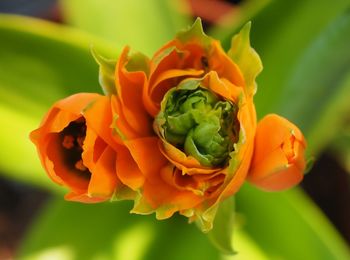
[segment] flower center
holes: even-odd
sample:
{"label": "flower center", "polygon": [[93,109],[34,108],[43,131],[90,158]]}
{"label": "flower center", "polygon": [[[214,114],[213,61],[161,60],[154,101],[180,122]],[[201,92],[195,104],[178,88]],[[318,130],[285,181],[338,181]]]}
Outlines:
{"label": "flower center", "polygon": [[203,166],[222,166],[228,163],[229,154],[234,148],[233,144],[238,141],[239,124],[237,117],[238,108],[233,102],[221,99],[215,94],[199,86],[195,89],[173,89],[169,91],[165,97],[165,105],[164,110],[157,117],[156,124],[160,122],[162,124],[154,127],[161,127],[161,132],[163,136],[167,141],[183,151],[188,155],[195,157]]}
{"label": "flower center", "polygon": [[86,133],[86,128],[85,119],[82,117],[72,122],[65,128],[60,133],[60,138],[63,149],[63,153],[64,163],[71,169],[80,176],[88,180],[91,176],[89,169],[85,166],[82,159],[83,145],[85,139]]}

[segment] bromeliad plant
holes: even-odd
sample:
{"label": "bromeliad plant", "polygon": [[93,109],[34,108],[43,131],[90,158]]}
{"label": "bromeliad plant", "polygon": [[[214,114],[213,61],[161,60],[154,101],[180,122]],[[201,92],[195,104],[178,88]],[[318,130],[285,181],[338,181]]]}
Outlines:
{"label": "bromeliad plant", "polygon": [[255,80],[263,68],[258,54],[251,48],[249,39],[250,23],[246,24],[240,32],[233,37],[230,52],[225,53],[219,42],[204,34],[199,18],[190,29],[177,34],[175,38],[157,51],[151,60],[141,53],[130,53],[129,48],[125,48],[117,61],[108,60],[93,52],[96,60],[100,66],[100,82],[105,94],[80,93],[66,98],[55,103],[43,120],[39,128],[31,133],[31,138],[37,147],[42,164],[52,181],[69,188],[66,200],[91,203],[109,200],[134,200],[134,206],[131,212],[141,214],[156,213],[157,219],[167,219],[177,212],[198,223],[204,232],[211,230],[216,213],[221,203],[235,194],[246,180],[267,191],[276,191],[289,188],[301,181],[305,167],[304,151],[307,146],[303,136],[297,127],[285,119],[275,114],[268,115],[257,124],[253,98],[257,88]]}

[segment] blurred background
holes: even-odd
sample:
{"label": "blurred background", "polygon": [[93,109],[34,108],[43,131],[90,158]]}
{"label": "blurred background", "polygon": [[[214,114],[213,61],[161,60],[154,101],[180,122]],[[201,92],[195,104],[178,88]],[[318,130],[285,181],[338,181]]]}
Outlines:
{"label": "blurred background", "polygon": [[159,222],[154,220],[154,216],[137,216],[128,214],[131,205],[124,203],[93,205],[82,205],[63,201],[64,190],[49,181],[39,164],[34,147],[27,139],[28,133],[38,125],[43,114],[54,101],[67,95],[81,91],[100,92],[97,80],[97,66],[88,52],[91,44],[111,58],[115,58],[125,44],[150,56],[179,30],[188,27],[199,15],[203,20],[207,34],[221,40],[225,49],[229,48],[231,36],[248,20],[252,20],[251,44],[261,56],[265,68],[258,80],[256,103],[259,117],[272,112],[285,116],[298,125],[306,135],[309,145],[308,155],[316,158],[313,168],[306,176],[300,187],[281,193],[263,193],[246,184],[236,197],[237,210],[234,247],[238,253],[234,259],[350,259],[350,63],[350,2],[343,0],[325,1],[305,0],[289,1],[267,0],[188,0],[176,1],[146,0],[142,1],[82,0],[0,0],[0,116],[3,125],[0,135],[0,259],[165,259],[232,259],[220,255],[203,234],[181,217]]}

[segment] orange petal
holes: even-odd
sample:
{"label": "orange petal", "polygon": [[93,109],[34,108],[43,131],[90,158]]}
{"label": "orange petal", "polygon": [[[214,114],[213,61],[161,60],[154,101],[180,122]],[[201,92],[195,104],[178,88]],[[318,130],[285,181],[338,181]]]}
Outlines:
{"label": "orange petal", "polygon": [[289,165],[285,170],[275,174],[271,176],[267,179],[262,180],[259,186],[260,187],[262,187],[268,191],[279,191],[284,190],[296,185],[301,182],[304,176],[302,171],[295,165]]}
{"label": "orange petal", "polygon": [[206,192],[210,190],[212,193],[212,188],[217,186],[223,183],[225,175],[219,172],[212,174],[200,174],[192,175],[182,174],[182,171],[173,166],[173,171],[167,170],[168,171],[162,170],[162,178],[169,184],[179,190],[186,190],[191,191],[198,195],[202,196],[207,194]]}
{"label": "orange petal", "polygon": [[154,209],[164,206],[170,209],[165,213],[168,218],[176,211],[183,208],[191,207],[198,203],[203,198],[200,198],[191,192],[187,191],[180,191],[165,182],[162,177],[162,171],[167,171],[172,170],[172,165],[170,168],[166,166],[168,162],[158,149],[158,138],[154,137],[150,137],[148,138],[143,138],[132,140],[127,140],[125,143],[129,150],[133,158],[136,162],[139,168],[145,176],[145,182],[143,186],[143,196]]}
{"label": "orange petal", "polygon": [[150,133],[145,132],[141,134],[134,129],[128,122],[128,118],[124,116],[124,110],[123,105],[118,97],[112,95],[111,99],[112,105],[113,121],[111,125],[111,128],[115,131],[114,134],[114,138],[119,142],[117,143],[123,144],[121,143],[123,142],[119,140],[139,138]]}
{"label": "orange petal", "polygon": [[160,108],[160,104],[164,96],[168,90],[172,88],[177,86],[180,81],[181,77],[192,77],[199,76],[203,74],[203,70],[186,69],[188,70],[174,69],[170,69],[165,71],[158,75],[154,82],[150,83],[149,90],[149,94],[151,98],[153,103],[152,104],[158,112]]}
{"label": "orange petal", "polygon": [[145,178],[128,150],[124,147],[119,147],[118,151],[117,160],[117,169],[116,167],[117,174],[122,183],[134,190],[138,189],[143,185]]}
{"label": "orange petal", "polygon": [[107,146],[97,161],[94,165],[92,169],[90,169],[91,173],[91,177],[88,189],[88,195],[92,197],[97,197],[106,198],[110,197],[113,193],[116,187],[117,183],[117,176],[115,172],[116,158],[116,152],[109,146]]}
{"label": "orange petal", "polygon": [[101,137],[108,145],[110,145],[115,149],[117,149],[117,143],[120,142],[121,144],[121,140],[112,136],[112,130],[110,126],[113,121],[112,116],[111,101],[109,97],[103,96],[98,96],[100,97],[93,102],[84,110],[83,114],[85,118],[87,127],[93,130],[97,136]]}
{"label": "orange petal", "polygon": [[[115,142],[112,138],[109,126],[111,122],[111,111],[109,98],[96,94],[80,93],[56,102],[46,115],[39,128],[31,133],[31,138],[36,145],[42,163],[48,174],[52,180],[61,185],[67,186],[71,191],[67,196],[67,199],[87,202],[94,202],[103,200],[100,195],[111,194],[111,186],[115,186],[114,181],[106,176],[109,172],[110,157],[106,156],[103,152],[107,146],[107,141],[111,146],[115,146]],[[84,117],[87,128],[86,134],[83,145],[82,161],[78,161],[88,168],[90,172],[76,169],[77,165],[67,159],[67,154],[65,149],[62,145],[62,139],[61,132],[72,122]],[[92,184],[95,193],[99,193],[98,197],[94,198],[90,198],[87,194],[88,189],[91,178],[91,172],[94,171],[94,166],[100,174],[97,178],[98,181],[91,180],[99,185]],[[101,186],[101,184],[105,189],[103,192]],[[113,175],[116,170],[112,169]]]}
{"label": "orange petal", "polygon": [[232,60],[225,52],[222,48],[220,42],[218,41],[214,41],[213,40],[211,49],[209,55],[208,54],[209,60],[209,66],[211,71],[216,71],[218,74],[220,78],[225,78],[235,85],[236,86],[241,86],[241,87],[245,86],[244,77],[237,64],[235,64]]}
{"label": "orange petal", "polygon": [[212,71],[207,74],[205,79],[203,80],[208,82],[206,82],[206,87],[221,96],[225,99],[230,100],[234,102],[237,102],[239,97],[242,93],[243,89],[235,85],[226,79],[224,78],[219,78],[219,76],[216,71]]}
{"label": "orange petal", "polygon": [[197,69],[193,67],[186,67],[184,63],[185,57],[190,53],[182,52],[175,48],[170,48],[165,50],[159,55],[152,59],[151,66],[150,79],[143,92],[143,100],[145,107],[150,115],[155,116],[158,114],[160,107],[160,103],[165,93],[171,88],[176,86],[184,76],[195,76],[200,75],[204,72],[200,69]]}
{"label": "orange petal", "polygon": [[305,166],[304,152],[306,144],[304,137],[298,128],[287,120],[275,114],[270,114],[265,117],[259,122],[255,139],[255,150],[249,174],[249,181],[258,187],[270,191],[275,191],[289,188],[295,185],[301,181],[303,177],[303,173]]}
{"label": "orange petal", "polygon": [[106,198],[96,197],[90,197],[85,193],[81,193],[69,192],[69,193],[65,195],[65,199],[69,201],[74,201],[84,203],[97,203],[102,202],[106,200]]}
{"label": "orange petal", "polygon": [[79,93],[70,96],[55,103],[53,107],[59,108],[63,111],[67,111],[73,114],[81,114],[84,109],[92,102],[99,98],[103,97],[104,96],[98,94],[92,93]]}
{"label": "orange petal", "polygon": [[240,122],[240,130],[243,134],[243,140],[239,147],[235,156],[235,160],[238,165],[234,172],[228,167],[222,171],[226,174],[226,178],[222,188],[217,190],[213,196],[218,195],[213,206],[229,196],[231,196],[237,192],[242,185],[246,179],[251,161],[253,153],[254,147],[254,138],[256,126],[256,118],[255,107],[252,98],[248,98],[242,101],[237,117]]}
{"label": "orange petal", "polygon": [[232,178],[231,178],[226,186],[224,186],[224,191],[223,189],[222,193],[217,201],[220,201],[236,193],[242,185],[244,182],[248,173],[249,168],[253,152],[254,145],[253,140],[248,139],[246,144],[242,147],[238,159],[240,162],[238,169],[235,172]]}
{"label": "orange petal", "polygon": [[158,137],[146,137],[132,140],[128,140],[124,141],[125,144],[129,150],[133,158],[137,164],[139,168],[146,178],[150,178],[150,179],[155,177],[159,174],[160,170],[167,162],[166,158],[160,153],[158,146]]}
{"label": "orange petal", "polygon": [[[305,140],[300,130],[293,124],[286,119],[275,114],[270,114],[261,119],[257,127],[256,138],[255,136],[256,141],[255,154],[253,164],[255,164],[262,160],[263,160],[264,154],[271,152],[281,145],[283,141],[287,139],[292,135],[305,146],[306,146]],[[259,157],[261,154],[262,158]]]}
{"label": "orange petal", "polygon": [[143,106],[142,99],[142,92],[146,83],[146,76],[145,72],[141,71],[135,71],[129,72],[126,68],[128,61],[128,56],[129,48],[125,47],[119,59],[117,64],[116,75],[116,80],[117,92],[118,98],[121,104],[121,109],[119,112],[119,116],[125,118],[124,124],[127,124],[135,131],[141,136],[146,136],[152,134],[152,125],[151,120],[147,112]]}
{"label": "orange petal", "polygon": [[156,178],[148,179],[146,181],[143,188],[143,194],[145,198],[151,205],[155,209],[162,207],[167,209],[166,212],[162,212],[160,219],[171,217],[172,214],[180,210],[189,209],[194,207],[204,200],[205,196],[199,196],[195,194],[191,191],[185,190],[180,190],[170,185],[160,177],[170,174],[163,171],[172,171],[174,166],[168,165],[169,166],[163,167]]}
{"label": "orange petal", "polygon": [[[63,148],[59,139],[58,134],[51,134],[51,137],[46,147],[48,149],[42,152],[48,156],[44,156],[45,160],[45,165],[49,175],[55,180],[59,179],[63,182],[59,184],[63,184],[71,188],[75,192],[79,193],[87,189],[89,183],[89,179],[81,175],[80,174],[79,170],[74,169],[74,167],[69,168],[66,164],[62,163],[65,159],[63,157]],[[57,161],[59,163],[53,163]]]}
{"label": "orange petal", "polygon": [[201,165],[198,161],[198,160],[191,156],[188,156],[183,152],[165,140],[163,140],[159,142],[159,148],[162,154],[173,164],[177,167],[177,168],[182,170],[183,174],[187,174],[189,175],[201,173],[202,174],[211,174],[221,169],[219,168],[211,168],[209,167],[207,168]]}
{"label": "orange petal", "polygon": [[96,134],[91,128],[87,128],[86,133],[86,134],[83,145],[82,159],[84,163],[84,165],[90,169],[92,169],[94,165],[101,155],[106,148],[107,144],[99,137]]}
{"label": "orange petal", "polygon": [[31,133],[31,138],[34,142],[38,142],[45,134],[52,133],[56,133],[61,132],[64,128],[68,126],[70,122],[77,120],[82,115],[80,114],[75,114],[68,111],[60,110],[56,109],[58,108],[52,108],[54,109],[50,110],[50,114],[47,121],[39,128]]}
{"label": "orange petal", "polygon": [[167,167],[174,168],[172,169],[162,170],[161,173],[163,180],[165,181],[172,186],[179,190],[186,190],[191,191],[198,195],[203,195],[205,190],[201,190],[200,184],[193,177],[189,175],[184,175],[175,167],[170,165]]}

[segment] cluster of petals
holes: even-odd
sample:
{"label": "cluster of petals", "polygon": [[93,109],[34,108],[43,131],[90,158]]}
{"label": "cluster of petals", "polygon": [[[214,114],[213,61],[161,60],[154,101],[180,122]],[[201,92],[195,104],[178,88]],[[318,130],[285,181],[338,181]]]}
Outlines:
{"label": "cluster of petals", "polygon": [[[210,230],[219,203],[235,194],[246,180],[258,187],[267,191],[277,191],[289,188],[297,184],[302,180],[305,167],[304,151],[306,147],[306,143],[300,130],[286,119],[272,113],[257,122],[253,98],[256,91],[255,79],[262,69],[261,61],[257,53],[250,47],[249,36],[250,23],[246,25],[241,32],[233,37],[231,49],[226,54],[219,42],[204,34],[199,19],[190,29],[177,34],[175,38],[157,51],[151,59],[139,53],[131,53],[128,47],[124,49],[115,63],[100,59],[100,81],[106,91],[106,95],[91,93],[78,93],[55,103],[45,116],[39,128],[31,132],[31,138],[37,147],[40,160],[49,177],[56,183],[67,187],[69,191],[65,198],[69,200],[90,203],[100,202],[108,200],[134,200],[134,205],[131,212],[141,214],[149,214],[155,212],[158,219],[170,218],[176,211],[201,225],[203,230]],[[237,121],[239,125],[239,132],[226,163],[210,167],[202,165],[199,161],[168,141],[160,132],[155,120],[163,108],[164,97],[168,91],[192,81],[219,97],[237,105]],[[112,66],[113,74],[109,73],[106,66]]]}

